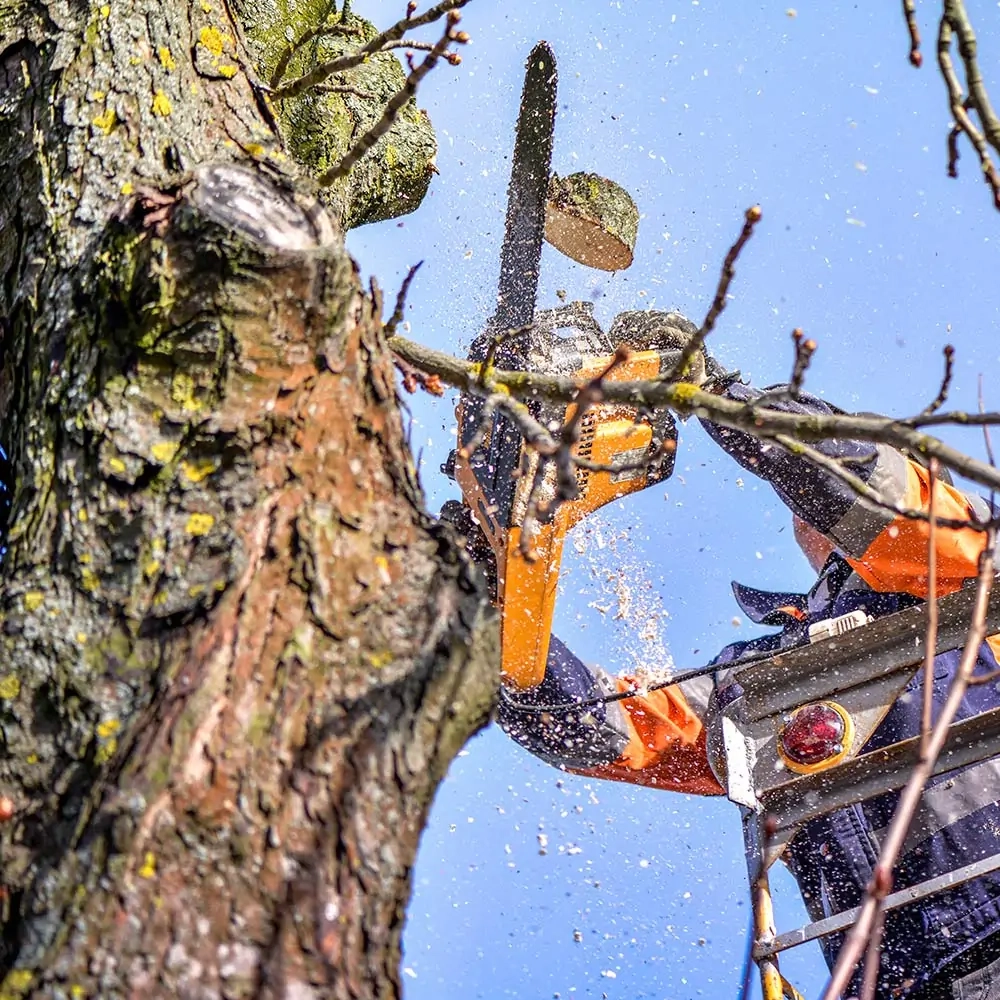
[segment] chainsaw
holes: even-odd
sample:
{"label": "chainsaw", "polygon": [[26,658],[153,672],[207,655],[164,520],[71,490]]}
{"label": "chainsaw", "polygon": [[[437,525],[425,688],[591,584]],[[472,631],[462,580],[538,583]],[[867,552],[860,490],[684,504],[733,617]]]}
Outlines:
{"label": "chainsaw", "polygon": [[[457,406],[458,446],[442,469],[459,484],[464,502],[450,501],[441,512],[466,535],[471,555],[484,569],[501,621],[502,676],[506,686],[524,690],[540,684],[545,674],[563,547],[567,532],[589,514],[615,500],[667,479],[673,470],[677,432],[672,416],[665,410],[642,412],[635,406],[604,403],[589,406],[580,418],[574,453],[591,467],[576,466],[576,498],[563,501],[548,518],[527,518],[538,453],[527,445],[514,422],[502,413],[486,411],[483,398],[463,394]],[[515,139],[504,240],[501,253],[497,311],[470,348],[469,360],[481,363],[491,360],[499,368],[570,376],[582,385],[598,376],[615,381],[654,379],[672,371],[678,352],[662,351],[628,335],[627,323],[618,339],[632,349],[624,360],[616,359],[615,324],[607,335],[593,318],[593,303],[579,303],[537,312],[535,307],[546,218],[556,103],[556,67],[552,51],[544,41],[534,48],[528,60]],[[560,427],[575,416],[576,403],[556,404],[535,400],[527,404],[530,414],[545,427]],[[554,496],[555,467],[541,489]]]}

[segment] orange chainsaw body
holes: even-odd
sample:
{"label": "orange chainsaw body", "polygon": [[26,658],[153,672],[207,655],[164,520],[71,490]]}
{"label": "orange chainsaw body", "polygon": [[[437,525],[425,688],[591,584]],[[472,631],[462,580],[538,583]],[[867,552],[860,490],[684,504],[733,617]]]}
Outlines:
{"label": "orange chainsaw body", "polygon": [[[672,419],[666,413],[642,415],[635,406],[602,403],[591,406],[582,418],[575,453],[603,466],[625,465],[620,471],[577,470],[578,498],[561,503],[549,521],[536,521],[525,530],[524,517],[538,456],[526,448],[518,435],[506,447],[518,446],[516,461],[496,453],[496,422],[507,419],[498,415],[482,444],[482,452],[495,461],[477,462],[457,452],[454,472],[466,504],[489,542],[496,564],[495,602],[501,613],[502,672],[506,685],[522,689],[535,687],[544,677],[564,542],[568,531],[592,512],[613,501],[664,479],[672,472],[674,432]],[[658,351],[636,352],[604,377],[612,382],[657,378],[664,360]],[[582,384],[607,370],[612,358],[586,356],[573,374]],[[511,476],[513,490],[489,489],[488,472]],[[575,404],[570,404],[563,413],[547,413],[562,423],[574,416]],[[459,426],[466,427],[465,397],[458,410]],[[531,531],[526,557],[522,551],[522,531]],[[506,506],[497,502],[501,492],[508,500]]]}

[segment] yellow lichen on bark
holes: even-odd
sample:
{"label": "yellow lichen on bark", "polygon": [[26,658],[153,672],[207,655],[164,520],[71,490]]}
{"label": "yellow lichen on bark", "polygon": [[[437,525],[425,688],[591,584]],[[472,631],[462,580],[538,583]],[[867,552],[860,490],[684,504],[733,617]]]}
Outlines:
{"label": "yellow lichen on bark", "polygon": [[168,96],[162,90],[158,90],[155,94],[152,103],[151,109],[154,115],[165,117],[170,115],[173,109],[172,104]]}

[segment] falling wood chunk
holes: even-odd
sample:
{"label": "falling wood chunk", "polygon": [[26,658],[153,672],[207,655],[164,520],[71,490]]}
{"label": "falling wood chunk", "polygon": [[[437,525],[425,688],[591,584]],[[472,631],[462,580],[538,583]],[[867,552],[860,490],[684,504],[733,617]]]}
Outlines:
{"label": "falling wood chunk", "polygon": [[552,176],[549,184],[545,223],[545,239],[558,250],[581,264],[606,271],[627,269],[632,263],[639,218],[638,209],[627,191],[613,181],[592,173],[576,173],[566,177]]}

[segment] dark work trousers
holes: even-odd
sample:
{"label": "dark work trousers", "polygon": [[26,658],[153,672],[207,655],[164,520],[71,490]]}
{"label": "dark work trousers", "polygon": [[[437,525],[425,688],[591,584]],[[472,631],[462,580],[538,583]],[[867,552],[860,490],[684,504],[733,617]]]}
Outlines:
{"label": "dark work trousers", "polygon": [[1000,1000],[1000,935],[994,934],[940,972],[933,980],[906,1000]]}

